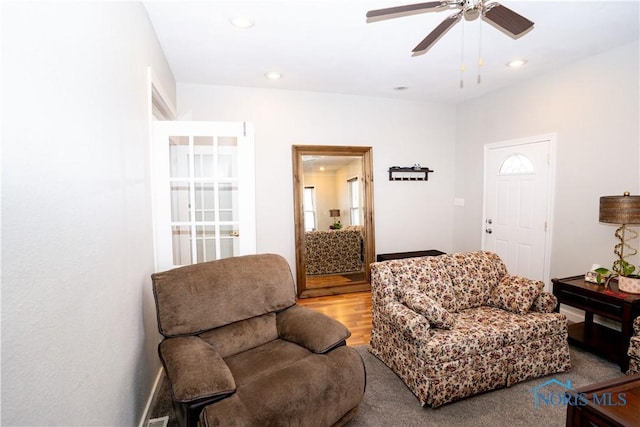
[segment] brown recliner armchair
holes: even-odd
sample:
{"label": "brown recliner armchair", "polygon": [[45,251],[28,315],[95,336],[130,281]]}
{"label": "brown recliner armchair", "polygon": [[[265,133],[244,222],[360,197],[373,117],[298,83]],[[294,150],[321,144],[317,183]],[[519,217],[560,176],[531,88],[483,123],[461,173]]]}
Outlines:
{"label": "brown recliner armchair", "polygon": [[296,304],[293,279],[288,263],[279,255],[263,254],[230,258],[182,267],[152,275],[153,287],[160,333],[166,338],[159,344],[159,353],[169,382],[172,401],[179,423],[183,426],[232,426],[282,425],[321,426],[342,425],[352,418],[363,397],[365,386],[365,369],[360,355],[344,343],[351,332],[338,321]]}

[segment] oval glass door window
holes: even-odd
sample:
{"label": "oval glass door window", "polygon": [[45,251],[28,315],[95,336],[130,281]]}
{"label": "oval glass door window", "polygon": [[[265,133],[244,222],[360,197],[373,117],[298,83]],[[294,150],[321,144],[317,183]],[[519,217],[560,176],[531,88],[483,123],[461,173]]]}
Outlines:
{"label": "oval glass door window", "polygon": [[500,175],[506,175],[525,174],[534,173],[534,167],[532,162],[526,155],[517,153],[510,156],[504,161],[500,167],[499,171]]}

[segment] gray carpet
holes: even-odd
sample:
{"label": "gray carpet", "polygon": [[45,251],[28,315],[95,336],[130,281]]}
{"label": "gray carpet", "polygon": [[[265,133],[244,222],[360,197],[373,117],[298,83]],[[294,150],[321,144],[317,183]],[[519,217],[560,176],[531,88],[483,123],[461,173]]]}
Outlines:
{"label": "gray carpet", "polygon": [[[567,372],[527,381],[514,386],[486,393],[446,405],[436,409],[422,408],[413,394],[396,375],[374,356],[368,352],[368,347],[362,346],[355,349],[362,355],[367,371],[367,387],[363,401],[354,420],[349,423],[349,427],[372,426],[421,426],[430,427],[465,426],[546,427],[565,426],[566,406],[541,406],[534,408],[533,388],[552,378],[564,383],[571,380],[571,386],[575,388],[618,377],[623,375],[618,366],[594,355],[571,346],[572,369]],[[163,377],[160,391],[151,413],[151,418],[169,416],[169,427],[177,427],[170,402],[166,382]],[[561,392],[565,390],[558,386],[548,386],[558,388],[550,390]]]}

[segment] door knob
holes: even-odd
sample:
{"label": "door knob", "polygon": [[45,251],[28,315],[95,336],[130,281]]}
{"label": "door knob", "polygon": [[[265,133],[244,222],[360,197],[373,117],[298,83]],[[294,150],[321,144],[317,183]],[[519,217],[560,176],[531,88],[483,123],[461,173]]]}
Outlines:
{"label": "door knob", "polygon": [[492,233],[492,229],[491,228],[487,228],[486,230],[485,228],[485,232],[488,234],[491,234]]}

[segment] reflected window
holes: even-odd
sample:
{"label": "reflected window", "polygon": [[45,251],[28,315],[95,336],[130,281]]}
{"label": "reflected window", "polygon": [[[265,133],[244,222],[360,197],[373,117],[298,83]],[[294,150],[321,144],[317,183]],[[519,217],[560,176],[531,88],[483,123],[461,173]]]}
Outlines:
{"label": "reflected window", "polygon": [[503,162],[501,166],[499,171],[500,175],[504,175],[527,174],[534,173],[534,168],[533,164],[529,158],[523,154],[516,153],[510,156]]}
{"label": "reflected window", "polygon": [[315,196],[315,187],[304,187],[303,203],[304,213],[304,223],[305,231],[314,231],[316,228],[316,219]]}
{"label": "reflected window", "polygon": [[348,180],[347,183],[348,183],[350,206],[349,205],[350,213],[350,225],[361,225],[361,210],[359,181],[357,177]]}

